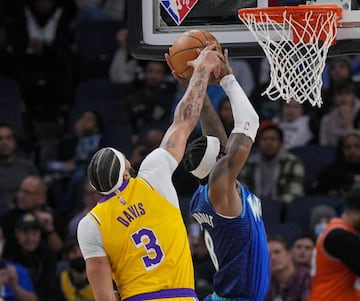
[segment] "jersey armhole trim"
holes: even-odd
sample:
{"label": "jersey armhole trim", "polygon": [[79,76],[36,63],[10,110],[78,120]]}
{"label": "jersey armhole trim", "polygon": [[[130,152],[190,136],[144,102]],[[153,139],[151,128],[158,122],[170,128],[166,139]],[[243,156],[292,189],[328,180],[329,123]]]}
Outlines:
{"label": "jersey armhole trim", "polygon": [[91,210],[88,214],[90,218],[92,218],[98,225],[99,226],[101,225],[100,221],[96,215],[95,215]]}

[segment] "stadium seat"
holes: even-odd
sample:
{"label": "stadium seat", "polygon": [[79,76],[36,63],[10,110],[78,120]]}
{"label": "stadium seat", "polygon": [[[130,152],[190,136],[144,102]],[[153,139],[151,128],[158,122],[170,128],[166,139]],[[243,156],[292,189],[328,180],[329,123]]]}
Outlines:
{"label": "stadium seat", "polygon": [[100,147],[112,147],[122,151],[129,159],[131,155],[133,150],[130,141],[130,134],[131,132],[129,127],[124,125],[125,126],[118,125],[114,125],[112,126],[108,126],[103,129],[103,138],[102,138]]}
{"label": "stadium seat", "polygon": [[286,218],[286,222],[291,223],[295,223],[301,226],[304,233],[311,233],[310,224],[310,219],[311,211],[315,206],[322,205],[327,205],[335,209],[335,211],[339,214],[341,213],[343,206],[343,199],[339,197],[334,196],[320,195],[314,195],[310,196],[307,196],[299,198],[294,201],[288,205]]}
{"label": "stadium seat", "polygon": [[266,231],[268,236],[279,235],[283,237],[286,241],[287,242],[289,247],[291,247],[291,246],[295,240],[299,235],[303,234],[303,232],[301,228],[298,224],[294,223],[280,223],[274,225],[268,226],[266,227]]}
{"label": "stadium seat", "polygon": [[316,181],[320,172],[324,167],[333,163],[335,159],[336,152],[336,148],[330,146],[310,145],[306,145],[308,146],[297,147],[289,150],[289,152],[297,156],[303,162],[305,170],[305,180],[304,184],[306,194],[311,194],[315,192]]}
{"label": "stadium seat", "polygon": [[0,78],[0,104],[1,108],[0,113],[0,122],[9,124],[14,127],[17,134],[21,136],[24,132],[22,121],[22,112],[24,104],[20,90],[16,81],[9,79]]}
{"label": "stadium seat", "polygon": [[263,222],[264,220],[265,227],[269,225],[269,226],[277,224],[280,222],[280,209],[281,205],[279,202],[269,199],[261,198],[262,210]]}
{"label": "stadium seat", "polygon": [[74,31],[75,43],[80,61],[80,78],[91,78],[99,76],[104,76],[108,75],[109,66],[117,47],[116,32],[124,25],[120,22],[116,21],[103,21],[101,22],[82,22],[76,25]]}
{"label": "stadium seat", "polygon": [[123,85],[112,84],[108,79],[91,79],[80,82],[76,92],[74,104],[69,115],[69,126],[68,131],[72,130],[74,123],[85,110],[92,110],[98,112],[102,120],[104,127],[123,124],[126,124],[128,120],[128,115],[125,107],[126,103],[123,101],[131,88]]}

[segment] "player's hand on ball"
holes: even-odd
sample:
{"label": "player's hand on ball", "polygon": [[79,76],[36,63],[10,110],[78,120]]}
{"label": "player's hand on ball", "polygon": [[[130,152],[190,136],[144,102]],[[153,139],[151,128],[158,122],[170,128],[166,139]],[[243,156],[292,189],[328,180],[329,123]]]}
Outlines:
{"label": "player's hand on ball", "polygon": [[189,79],[188,78],[184,78],[179,75],[173,67],[171,63],[170,57],[168,53],[165,53],[165,59],[172,73],[173,77],[179,81],[179,82],[183,84],[187,84],[189,81]]}
{"label": "player's hand on ball", "polygon": [[193,60],[188,62],[188,65],[191,66],[195,69],[196,69],[201,66],[204,67],[208,67],[210,72],[212,73],[215,78],[219,77],[221,73],[221,69],[222,63],[225,59],[223,54],[217,51],[215,51],[217,46],[216,43],[211,43],[211,44],[207,46],[202,50],[201,49],[200,53],[197,58]]}
{"label": "player's hand on ball", "polygon": [[222,61],[221,68],[220,76],[216,77],[213,75],[211,76],[209,82],[212,84],[220,85],[220,80],[225,76],[229,74],[233,74],[233,71],[229,63],[228,56],[228,49],[225,49],[224,52],[224,60]]}

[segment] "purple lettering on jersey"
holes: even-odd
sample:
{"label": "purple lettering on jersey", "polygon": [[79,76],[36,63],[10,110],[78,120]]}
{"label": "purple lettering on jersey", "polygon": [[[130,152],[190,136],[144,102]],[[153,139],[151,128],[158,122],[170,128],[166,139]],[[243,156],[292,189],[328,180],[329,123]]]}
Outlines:
{"label": "purple lettering on jersey", "polygon": [[127,227],[128,227],[130,223],[125,220],[121,217],[117,217],[117,220]]}
{"label": "purple lettering on jersey", "polygon": [[127,218],[129,222],[133,221],[135,218],[128,213],[129,212],[123,211],[124,216]]}
{"label": "purple lettering on jersey", "polygon": [[141,216],[146,214],[146,212],[142,203],[138,203],[137,205],[133,205],[129,206],[126,210],[123,211],[123,216],[121,217],[117,217],[117,220],[127,227],[128,227],[131,222],[136,218],[141,217]]}
{"label": "purple lettering on jersey", "polygon": [[144,214],[146,213],[142,203],[138,203],[138,207],[140,211],[141,216],[142,215],[146,215]]}

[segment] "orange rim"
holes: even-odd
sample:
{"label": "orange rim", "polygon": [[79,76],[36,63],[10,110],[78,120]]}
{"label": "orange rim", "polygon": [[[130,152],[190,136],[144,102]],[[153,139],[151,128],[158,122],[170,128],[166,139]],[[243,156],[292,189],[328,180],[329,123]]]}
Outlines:
{"label": "orange rim", "polygon": [[297,22],[302,23],[303,17],[306,12],[312,11],[314,14],[314,16],[326,14],[330,11],[336,13],[340,20],[342,17],[342,8],[336,5],[300,5],[296,6],[285,6],[269,7],[249,8],[239,9],[238,12],[240,19],[245,19],[247,15],[254,15],[256,19],[256,22],[262,22],[261,14],[265,13],[272,18],[271,19],[278,23],[282,23],[284,20],[284,16],[283,14],[285,10],[288,14],[288,15],[292,15]]}
{"label": "orange rim", "polygon": [[[292,29],[294,33],[299,33],[294,35],[293,41],[298,44],[299,40],[299,36],[302,36],[302,41],[306,43],[312,40],[312,36],[309,34],[301,35],[304,31],[299,24],[304,25],[308,24],[314,28],[314,32],[320,32],[318,40],[323,41],[327,39],[331,27],[333,32],[336,32],[336,28],[340,19],[342,19],[342,9],[336,5],[300,5],[296,6],[285,6],[271,7],[251,8],[239,9],[238,13],[239,17],[242,21],[246,20],[248,16],[255,17],[255,23],[267,23],[267,16],[274,22],[280,24],[284,23],[285,15],[287,19],[290,15],[293,21],[292,24],[293,28]],[[330,12],[335,13],[338,17],[335,22],[324,26],[320,31],[321,23],[317,22],[320,17],[325,16]],[[307,21],[304,17],[308,12],[312,12],[312,18]],[[335,35],[330,41],[331,45],[335,43]],[[286,12],[286,15],[283,13]]]}

